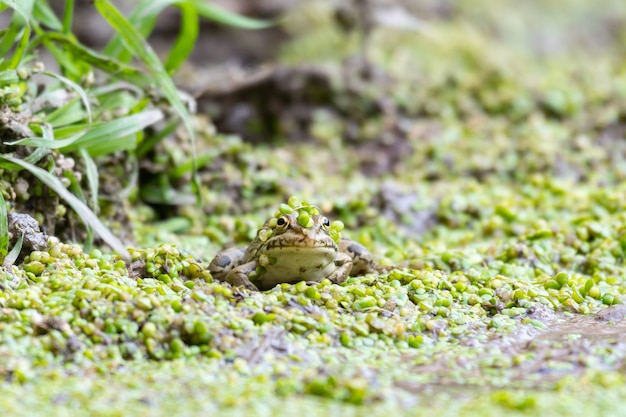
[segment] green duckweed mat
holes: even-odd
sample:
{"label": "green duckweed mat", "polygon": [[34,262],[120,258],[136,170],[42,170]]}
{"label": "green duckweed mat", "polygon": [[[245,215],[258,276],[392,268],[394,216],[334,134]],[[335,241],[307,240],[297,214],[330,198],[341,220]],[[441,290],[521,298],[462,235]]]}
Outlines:
{"label": "green duckweed mat", "polygon": [[[156,222],[153,210],[142,207],[135,212],[137,244],[128,263],[116,256],[51,239],[48,251],[34,251],[0,277],[0,409],[6,415],[350,415],[474,416],[529,415],[624,415],[626,353],[625,317],[626,257],[626,10],[623,2],[613,1],[600,8],[585,1],[526,3],[488,1],[408,8],[416,20],[406,28],[381,25],[369,36],[366,57],[371,75],[364,78],[344,60],[359,48],[358,33],[341,31],[329,7],[313,5],[297,11],[284,25],[293,38],[282,50],[282,60],[290,68],[314,67],[321,72],[331,98],[310,107],[305,140],[274,139],[256,144],[228,134],[205,139],[198,145],[213,156],[200,169],[204,207],[182,207],[171,219]],[[266,292],[253,292],[213,281],[206,267],[222,245],[248,244],[259,226],[291,195],[297,195],[347,227],[342,234],[365,245],[380,264],[391,266],[390,272],[350,278],[344,284],[284,284]]]}

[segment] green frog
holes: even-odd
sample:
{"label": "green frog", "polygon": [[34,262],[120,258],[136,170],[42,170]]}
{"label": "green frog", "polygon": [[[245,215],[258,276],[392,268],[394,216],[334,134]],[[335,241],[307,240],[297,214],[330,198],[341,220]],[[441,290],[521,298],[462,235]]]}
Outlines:
{"label": "green frog", "polygon": [[254,290],[268,290],[281,283],[293,283],[301,281],[318,282],[327,279],[334,283],[341,283],[348,277],[376,271],[371,255],[365,247],[349,239],[341,238],[336,242],[331,235],[331,225],[328,218],[320,214],[311,216],[307,225],[302,227],[296,212],[276,216],[267,220],[257,233],[255,238],[248,247],[231,248],[218,253],[209,266],[209,270],[215,279],[228,282],[234,286],[242,286]]}

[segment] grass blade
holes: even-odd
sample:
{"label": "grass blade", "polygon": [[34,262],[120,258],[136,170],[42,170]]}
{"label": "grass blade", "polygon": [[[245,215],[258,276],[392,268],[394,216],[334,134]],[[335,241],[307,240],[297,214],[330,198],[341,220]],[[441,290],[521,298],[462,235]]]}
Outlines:
{"label": "grass blade", "polygon": [[63,28],[62,32],[66,34],[71,34],[74,6],[74,0],[65,0],[65,6],[63,18]]}
{"label": "grass blade", "polygon": [[[132,26],[145,38],[150,34],[156,23],[157,18],[163,9],[174,2],[179,0],[142,0],[139,4],[133,11],[128,19]],[[108,56],[118,59],[123,62],[128,62],[133,56],[129,51],[124,48],[123,39],[119,31],[111,40],[104,49],[103,53]]]}
{"label": "grass blade", "polygon": [[127,46],[132,52],[145,63],[155,80],[157,85],[162,89],[165,96],[180,116],[189,135],[194,160],[192,174],[192,187],[199,203],[201,198],[199,184],[195,162],[196,146],[196,139],[189,112],[182,101],[173,82],[154,51],[138,32],[109,0],[94,0],[94,4],[104,18],[118,33],[122,35]]}
{"label": "grass blade", "polygon": [[[36,147],[34,151],[24,158],[25,161],[33,165],[40,161],[44,157],[49,154],[49,149],[42,147]],[[43,138],[50,141],[54,141],[54,132],[51,126],[45,124],[41,126],[41,133]]]}
{"label": "grass blade", "polygon": [[90,104],[86,93],[84,89],[79,85],[65,77],[48,71],[45,71],[42,73],[56,79],[72,88],[76,93],[78,93],[87,111],[88,123],[91,124],[92,122],[92,113]]}
{"label": "grass blade", "polygon": [[2,192],[0,192],[0,258],[3,262],[8,252],[9,243],[8,228],[8,221],[7,206],[3,196]]}
{"label": "grass blade", "polygon": [[[72,192],[81,202],[86,203],[86,199],[84,195],[83,191],[75,175],[71,172],[64,172],[64,176],[70,180],[70,187],[69,187]],[[86,227],[87,236],[85,240],[84,247],[84,252],[89,253],[93,247],[93,243],[94,235],[93,228],[88,225]]]}
{"label": "grass blade", "polygon": [[95,162],[89,154],[85,149],[81,149],[80,153],[85,163],[86,169],[86,175],[90,193],[91,195],[91,205],[95,213],[98,214],[99,210],[98,199],[98,171]]}
{"label": "grass blade", "polygon": [[5,58],[13,46],[24,24],[18,23],[18,19],[13,18],[10,24],[8,29],[4,32],[0,41],[0,57]]}
{"label": "grass blade", "polygon": [[175,120],[170,122],[164,127],[152,135],[144,139],[139,145],[135,154],[137,157],[142,158],[146,154],[158,143],[170,134],[174,133],[178,125],[178,121]]}
{"label": "grass blade", "polygon": [[46,1],[41,0],[34,3],[33,14],[34,19],[49,28],[53,30],[60,31],[62,30],[62,25],[54,12],[50,7]]}
{"label": "grass blade", "polygon": [[[64,75],[75,80],[79,80],[88,73],[91,69],[85,62],[81,61],[74,57],[71,50],[67,48],[60,48],[45,38],[46,34],[54,33],[56,32],[45,32],[40,26],[38,22],[34,21],[33,26],[37,35],[29,44],[29,51],[33,51],[42,42],[46,48],[54,57],[57,63],[62,70]],[[56,33],[59,36],[70,37],[67,35]]]}
{"label": "grass blade", "polygon": [[137,69],[106,56],[98,53],[78,43],[70,36],[52,32],[47,32],[40,37],[45,41],[49,40],[59,44],[76,56],[76,57],[108,73],[116,76],[140,87],[147,85],[150,81],[145,74]]}
{"label": "grass blade", "polygon": [[110,231],[89,208],[88,206],[67,190],[59,180],[52,174],[36,166],[29,164],[24,161],[14,157],[0,154],[0,158],[17,165],[25,169],[56,193],[76,212],[86,225],[92,227],[96,234],[115,251],[127,259],[131,257],[119,239],[115,236]]}
{"label": "grass blade", "polygon": [[229,11],[216,5],[203,0],[191,0],[199,15],[219,23],[244,29],[263,29],[274,25],[274,22],[255,19],[240,15]]}
{"label": "grass blade", "polygon": [[4,84],[5,83],[9,84],[19,82],[20,78],[18,76],[16,71],[14,70],[7,70],[5,71],[0,71],[0,83]]}
{"label": "grass blade", "polygon": [[[83,122],[87,116],[84,107],[78,98],[76,98],[56,108],[44,117],[44,121],[54,127],[58,128],[65,126],[75,125]],[[83,124],[85,129],[90,125],[87,124]],[[63,137],[58,135],[57,131],[57,137]],[[39,116],[43,118],[43,115]]]}
{"label": "grass blade", "polygon": [[[157,109],[151,109],[145,111],[106,122],[94,123],[90,129],[83,133],[79,133],[66,139],[59,139],[52,141],[42,138],[28,138],[8,143],[10,145],[20,145],[45,147],[49,149],[61,149],[68,152],[82,148],[86,149],[93,156],[92,150],[99,146],[99,149],[108,148],[113,152],[120,150],[133,149],[136,145],[134,141],[130,141],[126,138],[141,131],[148,126],[155,123],[163,118],[163,113]],[[84,130],[87,126],[83,125],[79,127]],[[132,145],[131,149],[127,145]]]}
{"label": "grass blade", "polygon": [[18,257],[21,251],[22,245],[23,243],[24,233],[21,233],[12,249],[11,250],[4,259],[2,265],[5,268],[7,268],[14,264]]}
{"label": "grass blade", "polygon": [[25,22],[30,21],[32,11],[35,0],[0,0],[0,3],[4,4],[11,8],[21,15]]}
{"label": "grass blade", "polygon": [[180,31],[167,59],[165,65],[165,67],[169,74],[173,74],[188,57],[193,50],[199,33],[199,25],[198,14],[193,6],[186,2],[180,3],[179,7],[181,11],[181,18]]}
{"label": "grass blade", "polygon": [[0,65],[0,69],[17,69],[21,62],[27,48],[30,37],[30,25],[25,26],[20,40],[17,45],[13,54],[9,60],[4,62]]}
{"label": "grass blade", "polygon": [[[111,153],[120,150],[134,149],[136,146],[135,140],[128,140],[128,137],[142,131],[145,128],[159,121],[163,118],[163,113],[157,109],[151,109],[142,112],[94,125],[93,128],[88,131],[73,143],[62,148],[64,152],[76,150],[80,148],[84,148],[92,155],[103,154],[102,149],[108,149],[105,153]],[[96,147],[100,148],[100,152],[95,152]]]}

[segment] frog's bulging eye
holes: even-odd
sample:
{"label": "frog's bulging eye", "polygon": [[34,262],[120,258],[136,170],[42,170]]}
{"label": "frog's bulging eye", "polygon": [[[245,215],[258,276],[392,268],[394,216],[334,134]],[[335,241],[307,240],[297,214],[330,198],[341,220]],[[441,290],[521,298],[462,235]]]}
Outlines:
{"label": "frog's bulging eye", "polygon": [[324,217],[322,221],[322,222],[325,227],[329,227],[330,226],[330,222],[328,218]]}
{"label": "frog's bulging eye", "polygon": [[277,226],[283,227],[284,226],[288,223],[286,219],[284,217],[280,217],[276,222]]}

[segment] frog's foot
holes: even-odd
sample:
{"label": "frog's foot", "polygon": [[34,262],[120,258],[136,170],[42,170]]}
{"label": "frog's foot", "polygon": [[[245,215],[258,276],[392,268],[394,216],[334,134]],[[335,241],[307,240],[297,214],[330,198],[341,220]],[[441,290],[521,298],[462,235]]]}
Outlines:
{"label": "frog's foot", "polygon": [[334,262],[335,270],[325,278],[329,279],[333,283],[339,284],[345,281],[350,274],[353,267],[353,260],[349,255],[339,252]]}
{"label": "frog's foot", "polygon": [[395,269],[400,269],[403,267],[391,265],[386,265],[372,264],[370,267],[370,271],[368,272],[382,274],[391,272]]}
{"label": "frog's foot", "polygon": [[373,267],[373,262],[371,253],[362,245],[349,239],[341,239],[339,243],[339,252],[345,254],[351,258],[352,264],[350,272],[349,270],[349,275],[356,276],[374,272]]}
{"label": "frog's foot", "polygon": [[211,262],[209,266],[209,271],[214,279],[221,281],[225,281],[228,274],[240,264],[245,252],[245,248],[238,248],[230,248],[219,252]]}
{"label": "frog's foot", "polygon": [[257,291],[260,289],[250,281],[249,276],[256,271],[256,262],[249,262],[231,270],[226,276],[225,281],[229,283],[235,287],[242,286],[250,290]]}

